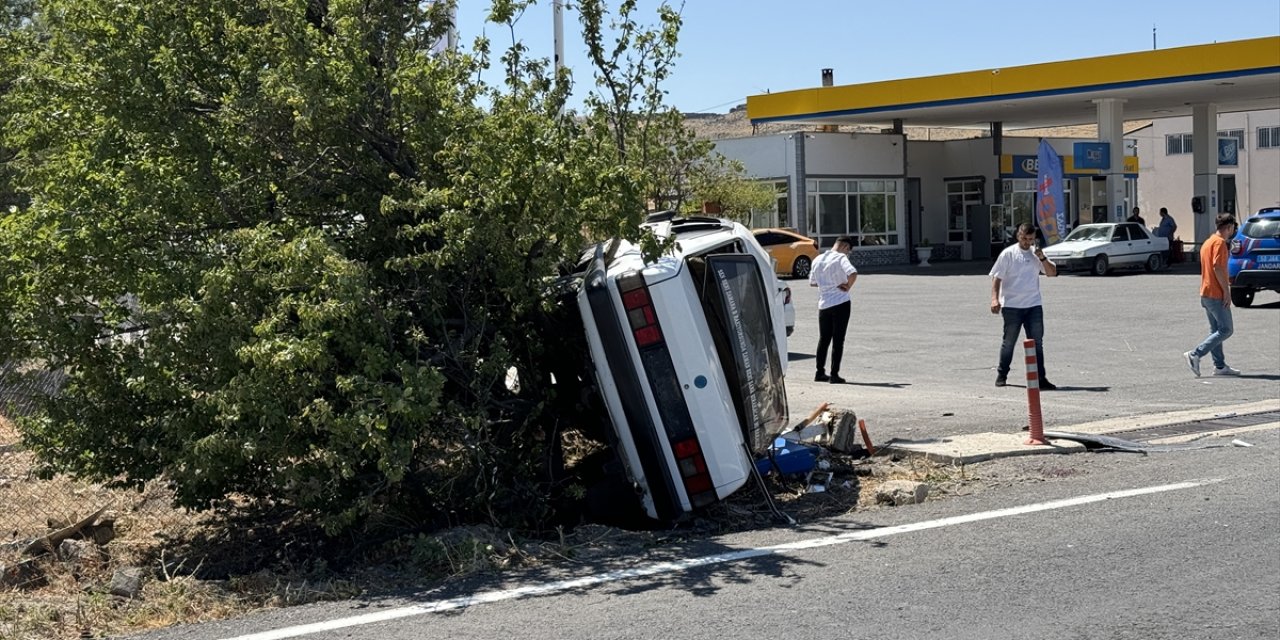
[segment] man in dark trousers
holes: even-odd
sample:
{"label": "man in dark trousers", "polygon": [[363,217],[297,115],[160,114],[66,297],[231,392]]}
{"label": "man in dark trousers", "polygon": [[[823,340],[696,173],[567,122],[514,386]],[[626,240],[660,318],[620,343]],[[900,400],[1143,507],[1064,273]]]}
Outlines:
{"label": "man in dark trousers", "polygon": [[[857,271],[850,261],[847,254],[852,249],[853,241],[850,236],[840,236],[833,247],[819,256],[813,263],[809,278],[810,286],[819,288],[819,342],[816,355],[817,359],[815,381],[842,384],[847,381],[839,376],[844,340],[851,313],[851,298],[849,292],[857,277]],[[829,377],[825,369],[827,353],[829,345],[831,349],[831,367]]]}
{"label": "man in dark trousers", "polygon": [[991,313],[1003,315],[1003,334],[995,386],[1006,387],[1014,350],[1020,332],[1024,331],[1027,339],[1035,340],[1040,390],[1053,390],[1057,388],[1046,379],[1043,345],[1044,323],[1039,279],[1041,275],[1057,277],[1057,266],[1047,258],[1040,247],[1035,246],[1036,231],[1032,224],[1023,223],[1017,229],[1017,242],[1000,253],[989,275],[992,279]]}
{"label": "man in dark trousers", "polygon": [[1162,237],[1168,239],[1168,244],[1163,254],[1164,268],[1168,269],[1171,262],[1173,239],[1177,229],[1176,221],[1172,218],[1165,207],[1161,207],[1159,210],[1160,219],[1154,233],[1155,237]]}

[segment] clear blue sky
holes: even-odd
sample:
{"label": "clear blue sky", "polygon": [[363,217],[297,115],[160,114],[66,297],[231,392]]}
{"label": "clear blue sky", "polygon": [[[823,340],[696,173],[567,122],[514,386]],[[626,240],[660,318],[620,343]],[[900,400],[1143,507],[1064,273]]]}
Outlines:
{"label": "clear blue sky", "polygon": [[[836,84],[851,84],[1150,50],[1154,25],[1159,49],[1280,35],[1280,0],[1081,0],[1065,3],[995,0],[976,2],[905,0],[872,3],[861,0],[686,0],[675,74],[665,84],[672,105],[684,111],[726,112],[749,95],[819,86],[821,68],[832,67]],[[483,31],[491,38],[496,55],[512,40],[508,31],[483,22],[490,3],[486,0],[460,0],[457,19],[461,43],[466,46]],[[552,1],[541,0],[521,18],[516,34],[537,57],[552,57]],[[576,105],[591,86],[591,71],[584,53],[577,14],[571,7],[565,12],[565,60],[574,73]],[[639,16],[644,23],[653,24],[660,0],[639,0]],[[679,9],[679,0],[666,2]]]}

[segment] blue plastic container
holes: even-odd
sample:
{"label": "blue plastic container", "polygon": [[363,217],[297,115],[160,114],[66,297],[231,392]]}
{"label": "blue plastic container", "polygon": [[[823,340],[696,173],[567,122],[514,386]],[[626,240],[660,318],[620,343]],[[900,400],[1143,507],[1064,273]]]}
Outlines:
{"label": "blue plastic container", "polygon": [[757,469],[762,476],[775,471],[785,475],[806,473],[812,470],[816,465],[818,447],[813,446],[778,438],[769,450],[772,455],[772,461],[769,454],[755,462]]}

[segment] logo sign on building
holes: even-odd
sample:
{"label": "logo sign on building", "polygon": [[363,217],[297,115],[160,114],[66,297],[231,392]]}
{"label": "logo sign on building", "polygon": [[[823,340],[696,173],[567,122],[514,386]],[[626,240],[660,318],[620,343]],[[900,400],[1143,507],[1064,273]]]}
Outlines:
{"label": "logo sign on building", "polygon": [[1076,169],[1096,169],[1101,170],[1110,168],[1110,155],[1109,142],[1076,142],[1073,146],[1073,164]]}
{"label": "logo sign on building", "polygon": [[1238,140],[1233,137],[1220,137],[1217,139],[1218,145],[1218,162],[1219,166],[1238,166]]}
{"label": "logo sign on building", "polygon": [[1048,142],[1041,139],[1037,159],[1038,170],[1037,179],[1037,221],[1048,246],[1060,241],[1066,224],[1062,183],[1063,175],[1061,158]]}

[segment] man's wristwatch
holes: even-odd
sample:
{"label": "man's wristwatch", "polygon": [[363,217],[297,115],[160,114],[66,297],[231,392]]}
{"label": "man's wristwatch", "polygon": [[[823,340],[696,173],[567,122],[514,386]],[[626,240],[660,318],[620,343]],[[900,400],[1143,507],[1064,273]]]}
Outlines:
{"label": "man's wristwatch", "polygon": [[1043,262],[1047,262],[1048,260],[1047,256],[1043,256],[1038,259]]}

